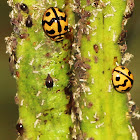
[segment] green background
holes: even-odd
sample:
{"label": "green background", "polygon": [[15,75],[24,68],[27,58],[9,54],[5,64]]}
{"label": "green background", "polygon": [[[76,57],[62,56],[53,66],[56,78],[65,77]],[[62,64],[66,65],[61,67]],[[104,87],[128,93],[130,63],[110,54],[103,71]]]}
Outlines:
{"label": "green background", "polygon": [[[10,36],[10,35],[12,31],[13,30],[11,25],[10,24],[9,11],[10,13],[11,9],[7,4],[6,0],[0,0],[0,134],[1,140],[15,140],[17,136],[15,126],[18,119],[18,108],[14,101],[14,97],[16,94],[16,83],[15,79],[11,76],[9,69],[8,56],[9,55],[5,53],[6,51],[6,45],[3,37]],[[136,57],[134,57],[129,65],[129,67],[131,71],[134,75],[134,85],[131,91],[132,97],[133,99],[136,103],[139,108],[140,106],[140,44],[140,0],[135,0],[135,6],[134,13],[132,17],[129,21],[127,25],[128,32],[127,37],[127,42],[128,48],[127,52],[133,53],[132,54]],[[139,137],[140,137],[140,120],[134,119],[133,118],[133,123],[137,132]]]}

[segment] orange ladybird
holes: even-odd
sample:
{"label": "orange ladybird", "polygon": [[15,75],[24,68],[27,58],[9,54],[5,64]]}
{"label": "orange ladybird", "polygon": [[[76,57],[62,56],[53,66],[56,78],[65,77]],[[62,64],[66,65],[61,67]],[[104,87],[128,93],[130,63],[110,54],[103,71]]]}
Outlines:
{"label": "orange ladybird", "polygon": [[133,77],[132,72],[131,74],[130,70],[123,66],[118,66],[113,70],[112,77],[112,82],[114,87],[116,91],[123,93],[128,92],[132,87],[134,78]]}
{"label": "orange ladybird", "polygon": [[43,16],[42,23],[43,29],[46,34],[54,41],[58,41],[56,42],[63,40],[66,33],[67,33],[68,29],[68,22],[66,14],[58,8],[54,7],[50,7],[50,8],[46,10]]}

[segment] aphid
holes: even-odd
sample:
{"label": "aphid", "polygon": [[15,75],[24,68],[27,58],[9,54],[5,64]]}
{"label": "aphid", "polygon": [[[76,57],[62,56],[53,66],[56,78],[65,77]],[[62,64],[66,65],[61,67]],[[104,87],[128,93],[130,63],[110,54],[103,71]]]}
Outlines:
{"label": "aphid", "polygon": [[28,6],[26,4],[22,3],[21,5],[20,3],[20,9],[28,14],[29,12]]}
{"label": "aphid", "polygon": [[129,12],[124,15],[124,16],[127,20],[129,18],[133,15],[133,11],[132,10],[129,14]]}
{"label": "aphid", "polygon": [[70,40],[71,44],[74,40],[73,29],[72,27],[69,27],[69,31],[65,36],[65,38]]}
{"label": "aphid", "polygon": [[19,35],[20,39],[25,39],[30,35],[28,34],[24,33]]}
{"label": "aphid", "polygon": [[20,123],[19,122],[16,126],[17,131],[21,137],[23,135],[24,131],[23,125]]}
{"label": "aphid", "polygon": [[94,62],[97,63],[98,61],[98,56],[94,56]]}
{"label": "aphid", "polygon": [[122,66],[118,66],[113,70],[112,77],[112,82],[114,87],[116,91],[123,93],[127,92],[132,88],[133,82],[134,79],[132,74],[126,67]]}
{"label": "aphid", "polygon": [[98,53],[99,49],[98,45],[94,44],[96,45],[93,46],[96,53]]}
{"label": "aphid", "polygon": [[127,30],[122,30],[122,31],[119,38],[119,44],[124,43],[125,39],[127,35]]}
{"label": "aphid", "polygon": [[29,15],[26,20],[25,23],[27,28],[28,26],[29,28],[33,26],[31,25],[33,25],[31,16]]}
{"label": "aphid", "polygon": [[115,55],[113,64],[116,65],[116,62],[118,62],[117,55],[116,57]]}
{"label": "aphid", "polygon": [[43,29],[46,34],[54,41],[60,41],[64,39],[64,35],[67,33],[68,29],[68,22],[67,17],[65,13],[66,12],[61,11],[60,9],[55,7],[50,7],[52,8],[47,9],[44,14],[43,16],[42,23]]}
{"label": "aphid", "polygon": [[46,82],[45,80],[45,86],[46,84],[47,88],[52,88],[53,86],[53,80],[49,74],[48,75],[46,79],[45,78]]}
{"label": "aphid", "polygon": [[11,53],[11,56],[9,58],[9,68],[12,75],[16,74],[15,73],[15,65],[17,60],[14,52],[12,55]]}
{"label": "aphid", "polygon": [[95,0],[94,4],[96,8],[97,8],[97,7],[99,4],[99,0]]}

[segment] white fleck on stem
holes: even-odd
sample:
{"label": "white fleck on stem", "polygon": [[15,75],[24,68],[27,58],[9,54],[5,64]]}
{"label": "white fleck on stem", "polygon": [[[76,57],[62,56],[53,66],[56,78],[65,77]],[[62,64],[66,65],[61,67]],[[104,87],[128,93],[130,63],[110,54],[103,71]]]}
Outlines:
{"label": "white fleck on stem", "polygon": [[96,32],[95,32],[91,35],[94,36],[96,35]]}
{"label": "white fleck on stem", "polygon": [[110,83],[108,88],[108,92],[111,92],[112,86],[111,85],[113,84]]}
{"label": "white fleck on stem", "polygon": [[103,49],[102,44],[101,42],[99,45],[101,49]]}
{"label": "white fleck on stem", "polygon": [[93,92],[88,92],[88,95],[91,95],[92,93]]}
{"label": "white fleck on stem", "polygon": [[20,105],[23,106],[24,99],[22,99]]}
{"label": "white fleck on stem", "polygon": [[35,48],[35,50],[37,50],[45,44],[46,43],[42,43],[42,40]]}
{"label": "white fleck on stem", "polygon": [[109,17],[113,17],[115,15],[113,14],[107,14],[103,17],[105,18]]}
{"label": "white fleck on stem", "polygon": [[34,57],[29,64],[30,65],[32,65],[34,61]]}
{"label": "white fleck on stem", "polygon": [[86,119],[89,120],[89,118],[90,117],[86,116]]}
{"label": "white fleck on stem", "polygon": [[108,5],[110,5],[110,1],[106,2],[108,3],[105,3],[106,7]]}
{"label": "white fleck on stem", "polygon": [[40,113],[36,115],[36,118],[38,118],[43,114],[41,113]]}
{"label": "white fleck on stem", "polygon": [[42,107],[44,104],[45,100],[42,100],[41,105]]}
{"label": "white fleck on stem", "polygon": [[110,25],[108,31],[111,31],[111,27]]}
{"label": "white fleck on stem", "polygon": [[40,138],[40,136],[37,136],[37,140],[41,139]]}
{"label": "white fleck on stem", "polygon": [[132,135],[132,139],[134,140],[138,140],[138,137],[136,132],[133,126],[128,125],[129,131],[130,131]]}
{"label": "white fleck on stem", "polygon": [[88,56],[91,57],[91,55],[89,51],[88,52]]}
{"label": "white fleck on stem", "polygon": [[120,63],[116,62],[116,66],[119,66],[119,64]]}
{"label": "white fleck on stem", "polygon": [[40,72],[38,71],[33,71],[33,73],[38,74]]}
{"label": "white fleck on stem", "polygon": [[20,62],[23,58],[23,56],[22,56],[18,58],[17,62],[19,65]]}
{"label": "white fleck on stem", "polygon": [[132,58],[135,56],[129,53],[125,53],[122,59],[122,64],[126,64],[124,63],[128,61],[128,63],[131,59]]}
{"label": "white fleck on stem", "polygon": [[96,121],[90,121],[91,125],[92,124],[96,123]]}
{"label": "white fleck on stem", "polygon": [[116,13],[116,10],[112,5],[111,7],[114,13],[115,11]]}
{"label": "white fleck on stem", "polygon": [[41,91],[38,91],[36,95],[38,97],[41,93]]}
{"label": "white fleck on stem", "polygon": [[92,84],[94,84],[94,78],[92,78],[91,81]]}
{"label": "white fleck on stem", "polygon": [[115,42],[116,38],[116,32],[114,30],[113,35],[113,42]]}
{"label": "white fleck on stem", "polygon": [[36,128],[37,124],[39,123],[39,119],[37,119],[34,124],[34,128]]}
{"label": "white fleck on stem", "polygon": [[104,122],[98,125],[96,125],[96,128],[99,128],[104,125]]}

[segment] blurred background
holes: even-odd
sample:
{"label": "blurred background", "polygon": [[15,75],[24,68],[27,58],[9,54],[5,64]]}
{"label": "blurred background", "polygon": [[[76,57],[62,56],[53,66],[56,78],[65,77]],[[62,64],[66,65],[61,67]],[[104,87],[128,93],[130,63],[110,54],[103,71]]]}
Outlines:
{"label": "blurred background", "polygon": [[[18,119],[18,110],[17,106],[14,101],[14,97],[16,94],[16,83],[15,79],[11,76],[9,69],[8,56],[9,55],[5,53],[6,51],[6,45],[3,37],[10,36],[10,35],[12,31],[13,30],[11,25],[10,24],[9,11],[10,13],[11,9],[7,4],[6,0],[0,0],[0,132],[1,140],[16,140],[17,135],[16,132],[15,125]],[[127,25],[128,34],[127,35],[127,42],[128,48],[127,52],[133,53],[132,54],[136,57],[134,57],[129,65],[129,67],[131,71],[134,75],[135,81],[134,80],[134,85],[131,91],[132,97],[136,103],[140,108],[140,45],[139,47],[140,41],[140,0],[135,0],[135,6],[134,13],[132,17],[129,21]],[[138,135],[140,139],[140,120],[134,119],[133,120],[133,124],[138,134]]]}

